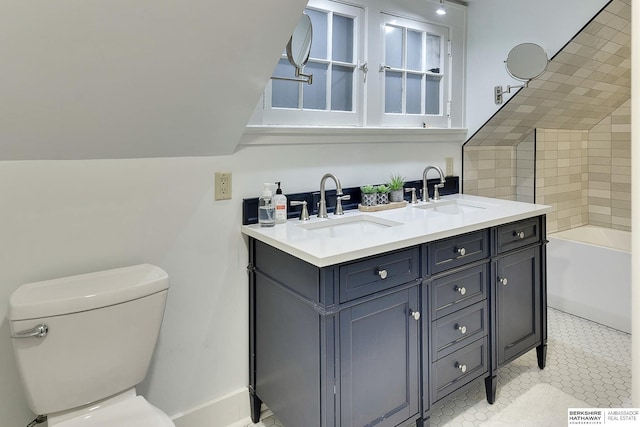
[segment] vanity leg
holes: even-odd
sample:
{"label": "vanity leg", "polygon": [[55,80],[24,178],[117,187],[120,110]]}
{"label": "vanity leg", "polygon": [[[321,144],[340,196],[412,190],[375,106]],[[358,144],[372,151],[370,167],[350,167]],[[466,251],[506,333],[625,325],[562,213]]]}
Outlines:
{"label": "vanity leg", "polygon": [[420,419],[416,420],[416,427],[429,427],[430,425],[430,418],[418,418]]}
{"label": "vanity leg", "polygon": [[497,387],[497,376],[490,376],[485,378],[485,388],[487,400],[489,404],[493,404],[495,400]]}
{"label": "vanity leg", "polygon": [[254,391],[250,390],[250,403],[251,419],[254,424],[258,423],[260,420],[261,408],[262,402],[260,398],[256,395]]}
{"label": "vanity leg", "polygon": [[547,344],[541,344],[540,346],[536,347],[536,351],[537,355],[538,365],[540,369],[544,369],[546,365]]}

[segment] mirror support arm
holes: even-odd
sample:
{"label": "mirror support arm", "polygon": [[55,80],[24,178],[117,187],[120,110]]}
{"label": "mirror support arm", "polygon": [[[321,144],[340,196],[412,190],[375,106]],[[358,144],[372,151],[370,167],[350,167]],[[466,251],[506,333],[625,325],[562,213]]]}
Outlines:
{"label": "mirror support arm", "polygon": [[313,74],[305,74],[301,72],[301,68],[297,67],[296,68],[295,75],[296,77],[300,77],[302,78],[281,77],[275,76],[271,76],[271,79],[298,82],[306,83],[310,85],[312,84],[313,80]]}
{"label": "mirror support arm", "polygon": [[525,84],[512,86],[513,85],[507,85],[507,89],[505,92],[500,84],[500,86],[495,86],[494,89],[494,98],[495,104],[502,104],[503,100],[503,94],[507,93],[511,93],[511,89],[520,88],[524,88],[528,87],[528,82],[525,82]]}

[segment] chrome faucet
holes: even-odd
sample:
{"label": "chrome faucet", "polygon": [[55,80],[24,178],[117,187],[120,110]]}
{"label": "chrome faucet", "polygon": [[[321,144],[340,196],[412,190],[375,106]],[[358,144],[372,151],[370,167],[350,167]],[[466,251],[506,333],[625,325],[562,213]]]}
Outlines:
{"label": "chrome faucet", "polygon": [[322,178],[320,184],[320,200],[318,206],[318,218],[328,218],[325,191],[325,184],[327,179],[329,178],[333,179],[336,185],[337,204],[335,212],[336,215],[342,215],[343,212],[341,204],[341,200],[347,200],[351,197],[349,195],[345,196],[343,193],[339,179],[333,174],[327,173]]}
{"label": "chrome faucet", "polygon": [[427,181],[427,174],[431,169],[435,169],[439,173],[440,177],[440,183],[434,185],[434,191],[433,200],[439,200],[440,198],[438,189],[443,188],[445,183],[445,179],[444,174],[441,168],[435,165],[429,165],[424,169],[423,174],[423,192],[422,199],[425,203],[429,200],[428,196]]}

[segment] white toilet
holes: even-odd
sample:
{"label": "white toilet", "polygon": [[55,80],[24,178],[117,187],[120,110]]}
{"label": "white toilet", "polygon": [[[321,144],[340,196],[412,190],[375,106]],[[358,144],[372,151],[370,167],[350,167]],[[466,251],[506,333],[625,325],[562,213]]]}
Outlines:
{"label": "white toilet", "polygon": [[175,426],[168,416],[136,394],[135,386],[144,379],[152,356],[162,321],[168,288],[168,277],[165,271],[149,263],[127,267],[22,285],[11,295],[8,313],[14,351],[29,406],[34,413],[48,416],[48,427],[170,427]]}

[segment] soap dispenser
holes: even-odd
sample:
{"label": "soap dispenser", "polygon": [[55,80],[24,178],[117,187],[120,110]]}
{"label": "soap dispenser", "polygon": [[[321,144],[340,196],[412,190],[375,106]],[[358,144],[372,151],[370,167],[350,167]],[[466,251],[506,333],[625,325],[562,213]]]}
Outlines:
{"label": "soap dispenser", "polygon": [[286,223],[288,217],[287,214],[287,200],[286,196],[282,193],[281,186],[281,182],[276,182],[277,186],[276,195],[274,196],[275,214],[275,223],[278,224]]}
{"label": "soap dispenser", "polygon": [[271,190],[271,183],[263,183],[264,186],[262,195],[259,199],[258,214],[258,221],[261,227],[273,227],[275,224],[275,211],[272,191]]}

